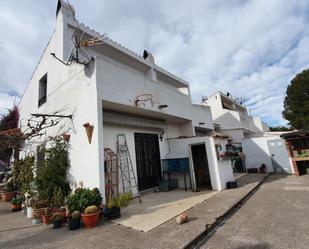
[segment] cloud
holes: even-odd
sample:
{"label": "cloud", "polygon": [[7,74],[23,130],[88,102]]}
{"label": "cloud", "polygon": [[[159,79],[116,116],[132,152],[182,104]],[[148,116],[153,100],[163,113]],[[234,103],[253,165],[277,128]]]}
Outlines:
{"label": "cloud", "polygon": [[[251,114],[260,116],[272,125],[283,125],[287,123],[281,116],[286,88],[292,78],[304,69],[309,67],[309,2],[305,0],[292,1],[266,0],[255,1],[251,0],[217,1],[179,1],[174,0],[164,1],[136,0],[105,1],[93,0],[86,3],[76,0],[69,0],[76,10],[77,19],[83,22],[102,33],[106,32],[112,38],[134,51],[141,54],[144,48],[153,53],[157,64],[190,82],[193,102],[199,102],[201,94],[209,95],[218,90],[231,93],[235,97],[242,97],[251,110]],[[7,15],[0,18],[0,27],[9,37],[10,43],[0,47],[2,55],[0,62],[6,66],[0,69],[0,92],[15,92],[21,94],[52,31],[55,19],[55,1],[40,1],[30,0],[26,2],[3,0],[0,4],[0,10]]]}

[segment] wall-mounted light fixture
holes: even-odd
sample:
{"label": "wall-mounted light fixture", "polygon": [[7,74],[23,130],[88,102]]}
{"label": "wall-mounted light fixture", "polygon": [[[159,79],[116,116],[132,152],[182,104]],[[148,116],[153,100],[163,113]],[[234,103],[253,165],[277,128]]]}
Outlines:
{"label": "wall-mounted light fixture", "polygon": [[199,122],[200,127],[201,125],[205,125],[205,123],[203,122]]}
{"label": "wall-mounted light fixture", "polygon": [[159,105],[159,107],[158,105],[159,109],[167,108],[169,106],[167,105]]}

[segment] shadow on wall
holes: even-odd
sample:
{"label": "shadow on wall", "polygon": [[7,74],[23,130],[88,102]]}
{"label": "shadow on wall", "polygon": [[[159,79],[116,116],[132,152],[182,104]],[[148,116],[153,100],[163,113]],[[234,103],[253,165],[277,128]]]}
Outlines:
{"label": "shadow on wall", "polygon": [[220,124],[223,129],[227,127],[230,129],[242,128],[241,121],[241,120],[236,118],[232,113],[235,113],[236,116],[237,114],[239,118],[239,114],[237,112],[229,110],[225,110],[226,112],[222,115],[214,120],[213,122],[216,123]]}
{"label": "shadow on wall", "polygon": [[266,172],[271,173],[269,172],[274,172],[272,161],[269,152],[267,141],[266,139],[246,139],[242,141],[242,145],[243,151],[245,155],[245,165],[247,169],[254,168],[260,169],[258,168],[263,164],[267,165],[266,166]]}

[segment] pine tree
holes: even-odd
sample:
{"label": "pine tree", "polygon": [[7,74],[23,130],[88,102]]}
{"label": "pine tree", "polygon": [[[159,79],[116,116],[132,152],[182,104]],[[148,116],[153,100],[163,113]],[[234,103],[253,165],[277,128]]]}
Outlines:
{"label": "pine tree", "polygon": [[291,84],[287,87],[286,96],[284,102],[284,108],[283,115],[285,119],[289,121],[290,124],[293,128],[305,130],[309,130],[309,69],[308,69],[297,75],[291,82]]}

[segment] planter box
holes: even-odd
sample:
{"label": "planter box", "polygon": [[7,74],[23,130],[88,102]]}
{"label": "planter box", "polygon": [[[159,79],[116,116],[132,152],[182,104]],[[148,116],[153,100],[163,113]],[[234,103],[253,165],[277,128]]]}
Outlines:
{"label": "planter box", "polygon": [[109,220],[114,219],[116,219],[120,217],[121,215],[121,209],[119,207],[115,207],[109,208],[105,207],[103,213],[105,218]]}

